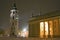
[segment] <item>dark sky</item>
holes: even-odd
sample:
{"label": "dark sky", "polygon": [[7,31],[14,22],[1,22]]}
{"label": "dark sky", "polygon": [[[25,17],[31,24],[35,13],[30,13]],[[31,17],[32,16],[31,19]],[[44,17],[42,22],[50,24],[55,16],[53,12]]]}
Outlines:
{"label": "dark sky", "polygon": [[[19,9],[18,15],[19,13],[19,23],[20,27],[19,25],[20,28],[27,27],[28,25],[28,21],[30,18],[33,11],[34,16],[35,15],[39,15],[41,10],[41,15],[42,15],[49,12],[57,10],[60,10],[60,0],[16,0],[16,4],[18,11]],[[11,7],[12,9],[13,0],[0,0],[0,28],[8,28],[9,27],[10,13]]]}

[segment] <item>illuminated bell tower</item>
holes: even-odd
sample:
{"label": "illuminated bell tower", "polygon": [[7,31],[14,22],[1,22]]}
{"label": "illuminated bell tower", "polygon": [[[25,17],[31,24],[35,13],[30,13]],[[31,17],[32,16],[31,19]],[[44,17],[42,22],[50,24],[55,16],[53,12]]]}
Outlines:
{"label": "illuminated bell tower", "polygon": [[18,12],[17,14],[18,11],[16,7],[16,4],[14,3],[11,11],[10,18],[10,26],[11,24],[10,36],[17,36],[18,34],[18,26],[19,22],[18,24],[19,17],[18,19]]}

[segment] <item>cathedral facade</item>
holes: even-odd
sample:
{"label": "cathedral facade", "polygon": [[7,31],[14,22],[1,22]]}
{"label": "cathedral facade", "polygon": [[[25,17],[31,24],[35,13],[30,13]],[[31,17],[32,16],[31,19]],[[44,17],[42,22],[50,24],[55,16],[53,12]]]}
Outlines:
{"label": "cathedral facade", "polygon": [[52,37],[60,37],[60,10],[56,11],[53,12],[47,13],[44,15],[36,16],[32,17],[29,21],[29,37],[38,37],[43,38],[47,37],[45,38]]}

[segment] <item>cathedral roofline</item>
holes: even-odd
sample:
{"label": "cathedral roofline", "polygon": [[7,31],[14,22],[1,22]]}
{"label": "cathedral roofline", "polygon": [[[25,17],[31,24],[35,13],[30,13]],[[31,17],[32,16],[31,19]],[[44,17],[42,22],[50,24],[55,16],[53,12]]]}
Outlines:
{"label": "cathedral roofline", "polygon": [[43,15],[39,15],[41,16],[38,15],[30,18],[32,19],[28,20],[30,21],[28,22],[38,20],[45,19],[53,17],[60,16],[60,10],[55,10],[57,11],[48,12],[50,13],[46,13]]}

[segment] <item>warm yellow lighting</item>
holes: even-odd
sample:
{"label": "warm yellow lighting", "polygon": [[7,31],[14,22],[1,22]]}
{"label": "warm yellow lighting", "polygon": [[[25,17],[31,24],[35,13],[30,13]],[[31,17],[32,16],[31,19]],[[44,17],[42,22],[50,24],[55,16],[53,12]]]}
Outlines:
{"label": "warm yellow lighting", "polygon": [[22,31],[21,33],[21,37],[28,37],[28,31]]}
{"label": "warm yellow lighting", "polygon": [[53,22],[51,21],[49,21],[49,26],[50,34],[52,37],[53,33]]}
{"label": "warm yellow lighting", "polygon": [[19,35],[21,35],[20,31],[18,34]]}
{"label": "warm yellow lighting", "polygon": [[43,38],[44,32],[44,22],[40,22],[40,37]]}
{"label": "warm yellow lighting", "polygon": [[47,38],[48,35],[48,22],[45,22],[45,34]]}
{"label": "warm yellow lighting", "polygon": [[25,37],[28,37],[28,31],[25,32]]}
{"label": "warm yellow lighting", "polygon": [[20,36],[23,37],[28,37],[28,32],[27,28],[25,28],[20,32]]}
{"label": "warm yellow lighting", "polygon": [[[40,22],[40,37],[43,38],[44,34],[47,38],[48,34],[48,22],[47,21],[45,22]],[[44,33],[45,31],[45,35]]]}
{"label": "warm yellow lighting", "polygon": [[[47,38],[49,34],[52,38],[53,34],[53,22],[51,21],[43,21],[45,22],[40,22],[40,37],[43,38],[45,34],[46,39]],[[48,23],[49,23],[49,24],[48,25]]]}

